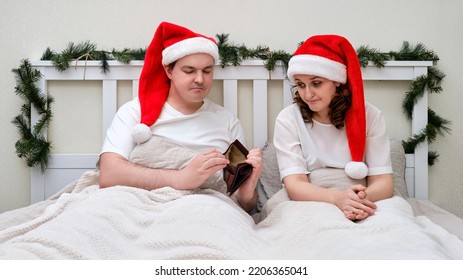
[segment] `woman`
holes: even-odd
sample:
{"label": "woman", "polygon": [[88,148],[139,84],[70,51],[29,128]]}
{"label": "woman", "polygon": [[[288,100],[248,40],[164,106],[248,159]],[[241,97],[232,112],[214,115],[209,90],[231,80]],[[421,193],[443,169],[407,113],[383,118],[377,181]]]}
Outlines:
{"label": "woman", "polygon": [[[317,35],[309,38],[298,48],[289,62],[288,76],[294,87],[295,103],[282,110],[276,119],[274,139],[282,181],[290,199],[300,201],[317,201],[335,204],[349,220],[362,220],[374,214],[376,207],[376,201],[392,197],[393,191],[393,180],[388,137],[386,133],[386,124],[382,114],[376,107],[364,101],[363,84],[359,62],[355,51],[347,39],[337,35]],[[353,185],[343,190],[329,189],[310,183],[310,171],[323,167],[344,168],[347,175],[355,179],[366,178],[366,185]]]}

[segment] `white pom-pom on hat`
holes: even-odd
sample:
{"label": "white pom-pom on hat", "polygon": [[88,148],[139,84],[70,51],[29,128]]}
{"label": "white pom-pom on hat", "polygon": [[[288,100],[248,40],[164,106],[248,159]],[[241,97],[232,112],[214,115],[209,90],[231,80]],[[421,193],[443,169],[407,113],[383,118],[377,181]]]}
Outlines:
{"label": "white pom-pom on hat", "polygon": [[345,173],[350,177],[354,179],[362,179],[366,177],[368,173],[368,169],[367,165],[363,162],[356,162],[352,161],[348,163],[347,163],[345,167]]}
{"label": "white pom-pom on hat", "polygon": [[136,125],[132,128],[132,137],[134,141],[138,144],[140,144],[146,142],[151,138],[152,134],[151,130],[150,129],[147,125],[141,123]]}

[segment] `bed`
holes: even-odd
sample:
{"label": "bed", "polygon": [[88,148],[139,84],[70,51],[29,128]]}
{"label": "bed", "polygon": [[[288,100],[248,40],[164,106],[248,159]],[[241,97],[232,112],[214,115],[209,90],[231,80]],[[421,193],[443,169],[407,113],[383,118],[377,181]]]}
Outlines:
{"label": "bed", "polygon": [[[214,91],[218,89],[218,102],[239,116],[248,131],[248,146],[262,147],[265,168],[258,184],[259,206],[251,213],[243,212],[231,198],[222,193],[224,183],[220,172],[211,177],[200,189],[193,191],[178,191],[169,187],[148,191],[125,186],[98,189],[98,171],[94,168],[99,154],[70,153],[50,155],[50,164],[44,172],[37,168],[31,168],[31,205],[0,214],[0,259],[314,259],[463,259],[463,220],[428,201],[427,144],[420,144],[413,154],[405,154],[399,140],[391,138],[391,156],[393,161],[395,194],[393,198],[378,202],[378,211],[374,216],[357,223],[346,220],[337,208],[326,203],[290,201],[280,183],[274,148],[271,142],[272,118],[268,110],[275,101],[271,91],[281,91],[277,105],[285,106],[291,103],[290,92],[282,66],[267,72],[261,60],[244,61],[240,66],[216,67]],[[132,61],[129,65],[110,61],[110,73],[102,73],[98,62],[78,62],[64,72],[57,71],[49,61],[37,61],[32,64],[44,74],[39,84],[44,93],[48,93],[48,86],[51,81],[75,81],[84,80],[101,82],[101,119],[103,136],[118,107],[118,82],[130,81],[132,96],[137,95],[138,79],[143,61]],[[180,168],[194,156],[194,151],[154,137],[150,141],[137,147],[131,155],[131,161],[155,168]],[[386,80],[397,81],[410,80],[425,73],[432,64],[428,62],[404,62],[390,61],[381,69],[371,65],[363,69],[364,80]],[[310,176],[320,184],[336,188],[352,183],[344,173],[334,169],[321,169]],[[420,131],[427,123],[427,101],[426,96],[416,105],[412,122],[412,133]],[[249,85],[243,98],[241,82]],[[242,108],[253,113],[241,117]],[[37,113],[32,111],[32,120],[37,119]]]}

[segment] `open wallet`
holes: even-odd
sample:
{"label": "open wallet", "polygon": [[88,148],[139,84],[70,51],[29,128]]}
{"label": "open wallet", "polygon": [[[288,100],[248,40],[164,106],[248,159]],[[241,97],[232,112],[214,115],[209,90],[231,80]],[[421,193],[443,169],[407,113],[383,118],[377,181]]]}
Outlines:
{"label": "open wallet", "polygon": [[248,151],[237,138],[228,148],[224,153],[224,155],[230,162],[223,170],[224,177],[227,187],[227,193],[231,196],[240,186],[251,174],[253,169],[252,165],[245,162],[248,154]]}

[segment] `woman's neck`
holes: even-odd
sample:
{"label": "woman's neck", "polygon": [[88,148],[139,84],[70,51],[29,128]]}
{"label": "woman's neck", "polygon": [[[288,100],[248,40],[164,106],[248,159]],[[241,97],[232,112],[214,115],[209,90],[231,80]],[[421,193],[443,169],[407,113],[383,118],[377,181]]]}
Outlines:
{"label": "woman's neck", "polygon": [[322,114],[324,113],[315,112],[312,118],[316,121],[323,124],[330,124],[332,123],[330,117],[328,113]]}

